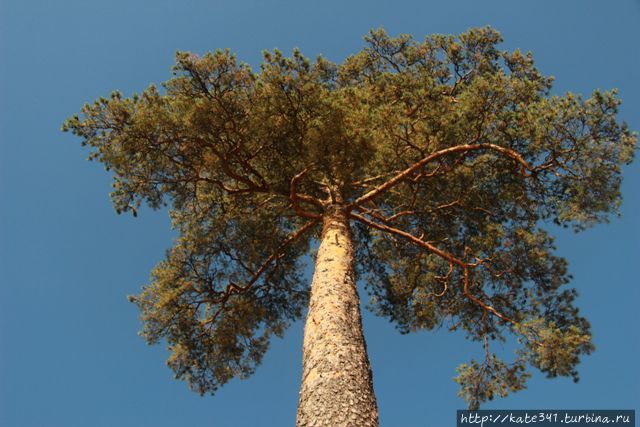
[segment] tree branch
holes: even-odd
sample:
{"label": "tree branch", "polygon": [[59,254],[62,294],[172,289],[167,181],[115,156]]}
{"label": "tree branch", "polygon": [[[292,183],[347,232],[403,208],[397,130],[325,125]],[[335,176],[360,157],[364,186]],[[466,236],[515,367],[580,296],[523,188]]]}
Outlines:
{"label": "tree branch", "polygon": [[308,230],[317,224],[320,218],[309,221],[294,233],[290,234],[271,255],[264,261],[256,272],[252,276],[250,280],[243,285],[241,285],[231,282],[226,286],[226,288],[221,297],[207,301],[207,302],[220,305],[214,314],[208,318],[201,321],[202,324],[213,323],[217,317],[222,311],[231,295],[236,294],[244,293],[256,282],[267,269],[271,263],[279,258],[283,250],[291,243],[296,240]]}
{"label": "tree branch", "polygon": [[487,311],[504,321],[518,326],[518,322],[501,313],[472,294],[469,289],[469,269],[477,267],[479,263],[467,263],[451,254],[438,248],[431,244],[405,231],[386,225],[377,223],[365,217],[350,211],[349,216],[373,228],[399,236],[419,246],[428,250],[453,264],[457,265],[463,270],[464,278],[464,285],[463,289],[464,295]]}
{"label": "tree branch", "polygon": [[402,230],[372,221],[365,217],[350,211],[349,215],[353,218],[373,228],[403,237],[405,239],[434,253],[444,259],[463,268],[468,264],[449,253],[439,249],[428,242],[424,241],[413,235]]}
{"label": "tree branch", "polygon": [[410,175],[434,160],[453,153],[464,153],[472,151],[485,150],[491,150],[496,151],[516,161],[520,166],[520,173],[524,176],[526,176],[525,170],[532,172],[536,170],[518,153],[514,150],[494,144],[473,142],[473,143],[451,147],[435,152],[412,165],[392,178],[352,202],[348,207],[350,209],[361,205],[365,202],[374,198],[391,188]]}
{"label": "tree branch", "polygon": [[311,203],[322,206],[322,203],[318,200],[310,196],[305,195],[301,195],[296,192],[296,187],[299,180],[308,172],[308,168],[305,168],[304,170],[296,175],[291,179],[290,188],[290,196],[291,204],[295,212],[300,216],[305,218],[316,219],[321,218],[321,215],[312,213],[304,210],[299,206],[298,201],[299,200],[305,201]]}

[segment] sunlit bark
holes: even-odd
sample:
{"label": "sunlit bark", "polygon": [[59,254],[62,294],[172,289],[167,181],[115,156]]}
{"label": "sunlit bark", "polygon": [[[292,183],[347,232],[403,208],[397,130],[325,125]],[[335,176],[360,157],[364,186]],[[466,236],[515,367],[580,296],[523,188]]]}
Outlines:
{"label": "sunlit bark", "polygon": [[353,249],[346,211],[339,206],[330,206],[325,215],[321,243],[318,250],[313,278],[310,305],[305,327],[303,353],[303,374],[297,420],[297,426],[325,426],[329,427],[350,426],[378,426],[378,412],[373,387],[371,370],[362,329],[359,299],[353,271]]}

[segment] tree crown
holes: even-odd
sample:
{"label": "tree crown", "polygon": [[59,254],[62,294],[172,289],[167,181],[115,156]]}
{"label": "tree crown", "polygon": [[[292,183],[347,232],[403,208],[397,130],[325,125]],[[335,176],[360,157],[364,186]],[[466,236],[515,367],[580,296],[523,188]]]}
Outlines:
{"label": "tree crown", "polygon": [[[358,273],[368,283],[373,311],[394,321],[402,332],[436,328],[446,323],[465,330],[469,338],[484,342],[486,358],[460,366],[461,395],[475,408],[484,400],[525,388],[527,362],[550,376],[570,375],[577,379],[579,356],[593,351],[588,324],[574,305],[576,290],[563,287],[569,280],[565,260],[554,255],[554,240],[542,227],[553,223],[581,230],[616,214],[620,201],[621,166],[632,161],[637,136],[616,119],[619,102],[614,91],[593,93],[587,100],[575,94],[551,95],[552,80],[537,71],[530,53],[499,51],[500,34],[489,27],[454,36],[432,35],[419,42],[407,35],[391,38],[382,29],[369,32],[364,49],[338,65],[320,57],[311,62],[296,50],[290,58],[278,51],[266,52],[259,72],[238,61],[227,49],[200,56],[179,51],[171,80],[126,99],[118,91],[85,107],[63,125],[91,147],[91,156],[114,173],[112,200],[117,211],[135,213],[143,202],[156,209],[168,204],[178,239],[139,296],[131,298],[141,308],[145,339],[153,343],[166,337],[172,353],[168,362],[176,374],[201,393],[212,392],[233,377],[249,375],[258,365],[272,335],[281,335],[290,322],[300,317],[308,296],[301,266],[329,206],[341,206],[352,218]],[[510,365],[489,351],[489,341],[504,339],[515,332],[523,344]]]}

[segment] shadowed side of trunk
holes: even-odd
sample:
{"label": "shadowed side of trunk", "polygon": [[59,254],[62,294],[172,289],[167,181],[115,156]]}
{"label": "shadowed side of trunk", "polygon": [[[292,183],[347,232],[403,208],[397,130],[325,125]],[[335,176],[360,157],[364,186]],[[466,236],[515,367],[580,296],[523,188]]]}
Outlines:
{"label": "shadowed side of trunk", "polygon": [[348,220],[345,210],[339,206],[330,206],[325,214],[321,241],[316,260],[309,309],[305,326],[303,350],[303,373],[296,427],[339,427],[343,426],[378,427],[378,411],[372,383],[372,376],[362,329],[359,300],[353,272],[353,250]]}

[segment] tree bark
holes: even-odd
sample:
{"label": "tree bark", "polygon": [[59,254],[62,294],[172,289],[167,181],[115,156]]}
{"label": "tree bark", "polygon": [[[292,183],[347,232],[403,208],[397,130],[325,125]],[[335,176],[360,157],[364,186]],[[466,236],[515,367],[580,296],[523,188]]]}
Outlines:
{"label": "tree bark", "polygon": [[303,349],[303,373],[296,427],[378,427],[378,412],[373,387],[371,370],[362,329],[359,298],[354,276],[353,263],[353,250],[348,218],[344,206],[332,205],[325,211],[321,241],[315,264],[309,308],[305,326]]}

